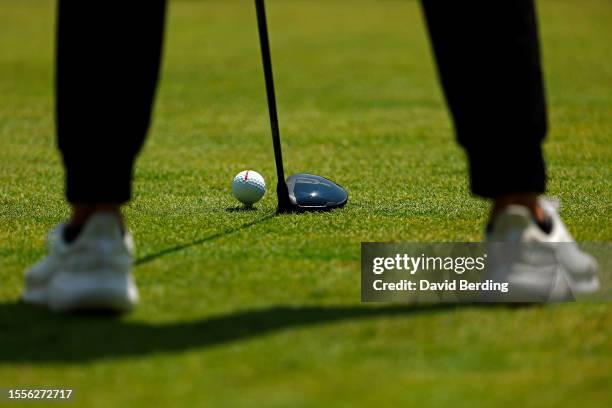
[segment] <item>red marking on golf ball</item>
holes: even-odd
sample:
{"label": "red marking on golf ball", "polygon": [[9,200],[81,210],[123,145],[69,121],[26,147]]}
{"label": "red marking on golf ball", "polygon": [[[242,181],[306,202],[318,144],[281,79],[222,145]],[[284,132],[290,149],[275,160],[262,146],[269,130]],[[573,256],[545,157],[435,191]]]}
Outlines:
{"label": "red marking on golf ball", "polygon": [[248,176],[249,170],[247,170],[245,174],[244,180],[246,180],[244,181],[248,180]]}

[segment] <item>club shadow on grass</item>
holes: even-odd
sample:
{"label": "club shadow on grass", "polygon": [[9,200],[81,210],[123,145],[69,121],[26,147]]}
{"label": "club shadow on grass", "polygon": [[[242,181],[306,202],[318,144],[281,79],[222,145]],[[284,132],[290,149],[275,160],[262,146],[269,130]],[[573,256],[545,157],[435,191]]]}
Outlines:
{"label": "club shadow on grass", "polygon": [[409,318],[415,315],[440,312],[458,307],[452,304],[394,305],[379,306],[363,305],[335,306],[295,306],[281,305],[258,309],[248,309],[187,322],[167,323],[158,324],[87,315],[54,315],[42,308],[16,302],[0,304],[0,364],[13,363],[76,363],[101,359],[141,356],[157,353],[166,353],[208,348],[253,338],[280,331],[346,321],[380,318]]}
{"label": "club shadow on grass", "polygon": [[166,248],[154,253],[146,255],[138,259],[134,263],[135,266],[141,265],[152,261],[163,256],[193,247],[212,240],[233,234],[242,230],[248,229],[253,226],[271,219],[277,215],[276,213],[272,213],[265,216],[239,226],[223,230],[195,240],[191,242],[176,245]]}

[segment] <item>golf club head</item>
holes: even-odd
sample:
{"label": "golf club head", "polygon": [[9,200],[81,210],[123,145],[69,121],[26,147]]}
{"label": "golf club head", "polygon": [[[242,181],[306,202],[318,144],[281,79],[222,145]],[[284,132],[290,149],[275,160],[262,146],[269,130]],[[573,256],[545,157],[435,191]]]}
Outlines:
{"label": "golf club head", "polygon": [[330,180],[320,176],[306,173],[298,173],[287,178],[286,183],[279,183],[285,185],[287,192],[285,196],[282,185],[278,188],[279,198],[279,212],[288,212],[323,211],[344,207],[348,199],[348,192],[342,187]]}

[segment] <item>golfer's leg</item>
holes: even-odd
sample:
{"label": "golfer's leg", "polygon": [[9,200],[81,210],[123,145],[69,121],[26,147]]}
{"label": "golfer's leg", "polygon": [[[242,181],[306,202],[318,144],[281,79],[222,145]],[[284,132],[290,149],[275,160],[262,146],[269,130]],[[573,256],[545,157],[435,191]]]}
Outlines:
{"label": "golfer's leg", "polygon": [[141,146],[148,128],[159,67],[165,8],[164,0],[113,2],[94,2],[78,0],[59,0],[57,45],[56,112],[58,143],[62,153],[67,175],[67,197],[73,208],[73,214],[68,223],[62,223],[51,231],[48,241],[48,255],[26,271],[23,298],[26,302],[47,306],[55,311],[69,311],[94,308],[119,312],[130,311],[138,302],[138,291],[131,273],[133,246],[129,232],[122,226],[119,205],[130,199],[132,170],[134,159]]}
{"label": "golfer's leg", "polygon": [[66,196],[72,204],[102,205],[106,204],[115,205],[129,200],[131,193],[131,176],[135,157],[141,147],[148,128],[159,69],[164,24],[165,0],[115,2],[94,2],[75,0],[60,0],[58,21],[56,87],[56,110],[58,145],[62,153],[66,171]]}
{"label": "golfer's leg", "polygon": [[444,91],[453,117],[459,142],[466,149],[470,164],[471,186],[473,193],[484,197],[493,198],[512,195],[530,195],[532,199],[545,190],[545,169],[540,145],[547,131],[546,114],[534,0],[470,0],[466,1],[446,0],[422,0],[423,5]]}

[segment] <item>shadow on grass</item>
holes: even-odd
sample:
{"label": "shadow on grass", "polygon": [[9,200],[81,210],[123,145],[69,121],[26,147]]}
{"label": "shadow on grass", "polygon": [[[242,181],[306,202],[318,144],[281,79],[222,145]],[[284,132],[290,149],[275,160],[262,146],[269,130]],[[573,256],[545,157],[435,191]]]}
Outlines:
{"label": "shadow on grass", "polygon": [[439,312],[458,307],[450,304],[371,306],[282,306],[242,311],[186,322],[155,324],[104,317],[75,315],[64,316],[51,314],[45,309],[20,303],[0,303],[0,363],[37,363],[60,362],[72,363],[107,358],[119,358],[167,352],[178,352],[193,349],[201,349],[249,339],[278,331],[359,319],[388,318],[407,318],[413,315]]}
{"label": "shadow on grass", "polygon": [[232,234],[268,220],[276,216],[276,213],[273,213],[233,228],[228,229],[209,235],[188,243],[180,244],[173,246],[151,254],[143,256],[135,261],[134,264],[136,266],[144,264],[171,253],[177,252],[188,248]]}
{"label": "shadow on grass", "polygon": [[227,207],[226,210],[228,212],[236,212],[240,213],[241,212],[251,212],[258,211],[257,207],[252,206],[248,206],[242,205],[241,206],[237,206]]}

